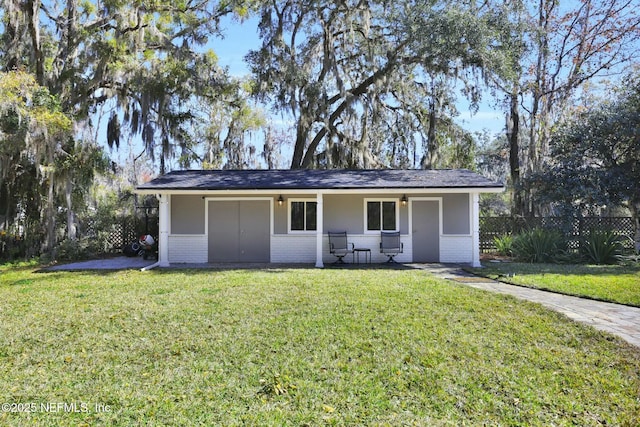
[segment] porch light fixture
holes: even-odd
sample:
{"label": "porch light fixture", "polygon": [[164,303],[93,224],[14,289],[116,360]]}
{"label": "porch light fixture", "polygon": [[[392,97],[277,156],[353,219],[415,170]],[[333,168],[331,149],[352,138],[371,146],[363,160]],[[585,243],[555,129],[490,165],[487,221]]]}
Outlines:
{"label": "porch light fixture", "polygon": [[278,199],[277,200],[279,206],[282,206],[284,202],[284,197],[283,199],[282,195],[279,195]]}
{"label": "porch light fixture", "polygon": [[407,194],[404,194],[401,199],[401,204],[403,207],[407,205],[408,199],[406,195]]}

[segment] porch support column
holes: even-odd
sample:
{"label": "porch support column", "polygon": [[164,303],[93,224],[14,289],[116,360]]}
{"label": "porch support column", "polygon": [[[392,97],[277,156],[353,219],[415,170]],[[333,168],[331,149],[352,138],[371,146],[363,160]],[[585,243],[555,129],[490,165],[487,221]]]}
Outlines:
{"label": "porch support column", "polygon": [[158,253],[158,266],[163,267],[169,267],[168,252],[168,238],[170,233],[170,229],[171,217],[170,219],[171,211],[170,206],[171,198],[169,194],[161,194],[157,196],[159,201],[159,230]]}
{"label": "porch support column", "polygon": [[317,209],[316,216],[317,214],[316,223],[316,261],[315,268],[324,268],[323,259],[323,193],[318,191],[317,196]]}
{"label": "porch support column", "polygon": [[481,267],[480,258],[479,220],[479,193],[471,193],[471,207],[472,241],[472,267]]}

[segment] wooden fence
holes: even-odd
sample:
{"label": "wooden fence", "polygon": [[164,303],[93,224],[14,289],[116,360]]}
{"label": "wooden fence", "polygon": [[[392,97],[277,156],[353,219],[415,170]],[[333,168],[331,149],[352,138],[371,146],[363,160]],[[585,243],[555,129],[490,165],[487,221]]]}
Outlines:
{"label": "wooden fence", "polygon": [[501,217],[480,217],[480,248],[482,252],[490,252],[496,250],[494,238],[509,235],[516,235],[524,231],[537,228],[561,231],[566,237],[570,248],[578,248],[580,240],[595,231],[612,231],[620,236],[626,249],[633,249],[635,228],[633,217],[587,217],[577,218],[549,217],[517,218],[505,216]]}

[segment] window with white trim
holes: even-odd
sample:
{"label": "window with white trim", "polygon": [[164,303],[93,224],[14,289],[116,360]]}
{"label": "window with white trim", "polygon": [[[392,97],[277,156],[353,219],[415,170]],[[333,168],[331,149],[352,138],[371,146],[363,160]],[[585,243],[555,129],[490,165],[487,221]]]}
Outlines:
{"label": "window with white trim", "polygon": [[299,200],[291,200],[289,207],[289,231],[294,232],[317,231],[317,201]]}
{"label": "window with white trim", "polygon": [[398,231],[399,227],[398,208],[398,199],[393,199],[373,200],[365,199],[365,224],[367,232],[380,231]]}

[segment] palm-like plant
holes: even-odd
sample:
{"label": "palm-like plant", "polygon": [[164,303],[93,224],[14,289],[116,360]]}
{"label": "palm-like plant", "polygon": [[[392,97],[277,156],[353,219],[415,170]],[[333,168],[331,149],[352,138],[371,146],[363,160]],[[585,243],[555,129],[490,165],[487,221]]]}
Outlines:
{"label": "palm-like plant", "polygon": [[598,231],[590,233],[581,243],[580,250],[581,255],[587,262],[591,262],[597,264],[614,264],[618,262],[622,253],[622,243],[620,237],[615,233],[611,231]]}
{"label": "palm-like plant", "polygon": [[556,231],[537,228],[532,230],[525,232],[515,237],[513,243],[513,254],[517,259],[525,262],[538,263],[553,262],[566,248],[566,242],[563,235]]}

